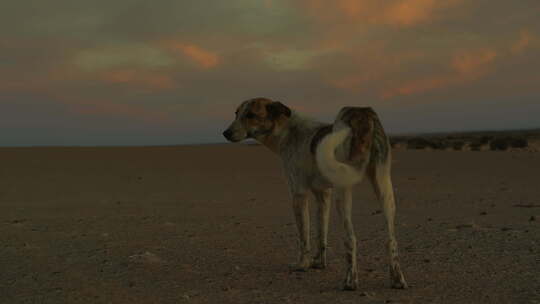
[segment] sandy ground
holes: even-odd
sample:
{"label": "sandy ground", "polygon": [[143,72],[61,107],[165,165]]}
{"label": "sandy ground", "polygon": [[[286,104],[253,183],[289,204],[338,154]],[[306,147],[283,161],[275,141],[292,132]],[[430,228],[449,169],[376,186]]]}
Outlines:
{"label": "sandy ground", "polygon": [[380,208],[367,184],[359,186],[355,193],[353,210],[356,234],[359,242],[360,291],[350,292],[340,291],[344,271],[341,232],[332,211],[330,234],[329,269],[302,273],[290,272],[287,265],[297,259],[297,242],[290,201],[278,159],[262,147],[242,145],[211,145],[188,147],[108,148],[1,148],[0,156],[0,303],[540,303],[540,153],[514,152],[454,152],[398,151],[394,153],[394,184],[399,198],[397,224],[402,267],[410,285],[408,290],[391,290],[388,283],[385,224]]}

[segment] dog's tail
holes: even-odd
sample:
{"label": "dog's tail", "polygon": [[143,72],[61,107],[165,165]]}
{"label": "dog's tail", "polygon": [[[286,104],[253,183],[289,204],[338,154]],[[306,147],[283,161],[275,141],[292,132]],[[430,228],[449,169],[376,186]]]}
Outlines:
{"label": "dog's tail", "polygon": [[389,164],[390,156],[390,144],[377,115],[371,107],[344,107],[339,113],[333,125],[333,132],[323,137],[316,150],[316,159],[318,167],[322,174],[336,186],[349,187],[361,181],[368,167]]}
{"label": "dog's tail", "polygon": [[344,187],[349,187],[361,181],[362,175],[355,167],[339,161],[336,158],[336,149],[341,146],[342,146],[345,140],[351,133],[351,128],[345,125],[342,129],[332,132],[323,138],[317,148],[316,153],[316,159],[319,169],[324,176],[331,181],[334,185]]}

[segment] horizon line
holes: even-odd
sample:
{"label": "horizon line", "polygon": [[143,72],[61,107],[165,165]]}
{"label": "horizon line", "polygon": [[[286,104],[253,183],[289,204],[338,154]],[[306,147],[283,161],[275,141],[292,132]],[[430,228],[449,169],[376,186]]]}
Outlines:
{"label": "horizon line", "polygon": [[[206,142],[196,142],[172,144],[112,144],[114,145],[107,144],[103,145],[87,144],[40,144],[18,145],[0,145],[0,149],[5,148],[116,148],[145,147],[171,147],[194,146],[219,145],[230,144],[238,144],[251,145],[258,142],[252,139],[246,139],[248,140],[238,143],[231,143],[226,141]],[[469,130],[465,130],[422,132],[390,133],[388,135],[389,137],[410,136],[443,135],[443,134],[492,133],[521,132],[540,132],[540,127],[535,127],[531,128],[503,129],[489,129]]]}

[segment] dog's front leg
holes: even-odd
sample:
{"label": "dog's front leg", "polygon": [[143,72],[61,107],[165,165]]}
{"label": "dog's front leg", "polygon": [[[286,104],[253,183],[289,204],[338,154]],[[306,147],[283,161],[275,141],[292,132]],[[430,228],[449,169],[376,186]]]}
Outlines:
{"label": "dog's front leg", "polygon": [[318,235],[319,245],[318,252],[314,259],[312,267],[314,268],[323,269],[327,267],[326,253],[328,245],[327,239],[329,219],[331,201],[332,189],[327,189],[325,190],[313,190],[313,192],[317,202],[317,219]]}
{"label": "dog's front leg", "polygon": [[312,258],[310,254],[310,224],[309,213],[308,198],[307,194],[301,193],[293,194],[293,206],[296,222],[297,227],[299,235],[300,247],[300,253],[299,262],[292,266],[293,270],[298,271],[305,271],[311,267],[312,262]]}

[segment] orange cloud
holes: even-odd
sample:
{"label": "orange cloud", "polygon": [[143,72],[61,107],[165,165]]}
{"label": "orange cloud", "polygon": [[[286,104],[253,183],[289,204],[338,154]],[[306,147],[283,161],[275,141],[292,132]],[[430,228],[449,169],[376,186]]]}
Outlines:
{"label": "orange cloud", "polygon": [[264,5],[266,9],[272,9],[274,5],[273,0],[264,0]]}
{"label": "orange cloud", "polygon": [[360,90],[362,85],[368,80],[365,76],[350,75],[343,77],[329,80],[330,84],[337,88],[344,89],[353,90],[351,91],[356,91]]}
{"label": "orange cloud", "polygon": [[448,75],[444,75],[438,76],[414,80],[406,83],[402,85],[397,88],[385,91],[380,95],[384,99],[388,99],[396,96],[400,96],[411,95],[428,91],[444,87],[454,84],[456,81],[455,77]]}
{"label": "orange cloud", "polygon": [[171,42],[173,43],[168,43],[169,47],[174,50],[178,50],[182,52],[186,56],[200,66],[206,69],[215,67],[220,63],[220,59],[218,55],[210,51],[204,49],[196,45],[192,44],[187,44],[175,42]]}
{"label": "orange cloud", "polygon": [[463,2],[463,0],[447,0],[443,1],[433,0],[400,0],[388,2],[384,2],[379,0],[338,0],[334,1],[314,0],[304,0],[302,3],[314,17],[321,20],[332,21],[345,19],[350,22],[358,23],[399,26],[402,27],[407,27],[429,22],[440,17],[441,12]]}
{"label": "orange cloud", "polygon": [[13,68],[2,70],[0,68],[0,90],[9,90],[33,92],[48,92],[62,87],[63,88],[68,87],[76,81],[80,79],[79,75],[74,74],[66,65],[58,64],[50,69],[37,69],[34,71],[29,72],[28,70]]}
{"label": "orange cloud", "polygon": [[347,58],[347,64],[337,69],[332,68],[333,61],[328,61],[330,69],[324,70],[324,82],[335,88],[357,92],[369,92],[396,77],[412,67],[414,68],[425,63],[426,53],[424,50],[404,50],[397,52],[388,48],[384,42],[375,42],[365,46],[351,48],[347,51],[339,52],[339,56]]}
{"label": "orange cloud", "polygon": [[355,18],[361,15],[366,12],[366,8],[367,8],[369,4],[367,1],[355,0],[338,0],[336,4],[338,9],[340,9],[342,13],[346,16],[350,18]]}
{"label": "orange cloud", "polygon": [[409,81],[395,88],[384,91],[381,95],[382,99],[386,99],[398,96],[403,96],[417,94],[433,90],[457,85],[469,82],[474,81],[488,73],[490,68],[494,63],[498,55],[497,51],[490,49],[483,49],[474,51],[462,52],[454,56],[450,63],[451,71],[444,75],[433,76]]}
{"label": "orange cloud", "polygon": [[332,21],[336,19],[349,21],[360,20],[367,21],[371,15],[381,9],[377,1],[369,0],[337,0],[333,1],[321,0],[304,0],[299,2],[303,8],[307,9],[308,13],[319,20]]}
{"label": "orange cloud", "polygon": [[151,89],[171,89],[176,86],[174,82],[170,77],[165,75],[128,69],[129,70],[119,70],[109,71],[102,74],[101,78],[104,82],[114,84],[130,84],[140,86]]}
{"label": "orange cloud", "polygon": [[25,87],[25,83],[21,81],[14,81],[4,80],[0,80],[0,92],[4,91],[17,90],[23,89]]}
{"label": "orange cloud", "polygon": [[519,40],[514,43],[511,48],[512,53],[521,53],[525,48],[529,47],[532,42],[536,38],[527,30],[523,30],[520,32],[520,36]]}
{"label": "orange cloud", "polygon": [[394,25],[410,26],[416,24],[425,22],[432,18],[434,11],[442,1],[424,0],[407,0],[405,1],[401,1],[387,8],[383,16],[383,20],[388,23]]}
{"label": "orange cloud", "polygon": [[452,62],[452,66],[454,70],[465,76],[478,76],[484,73],[487,66],[494,61],[497,56],[497,52],[495,50],[487,49],[471,52],[465,52],[457,55],[453,58]]}

